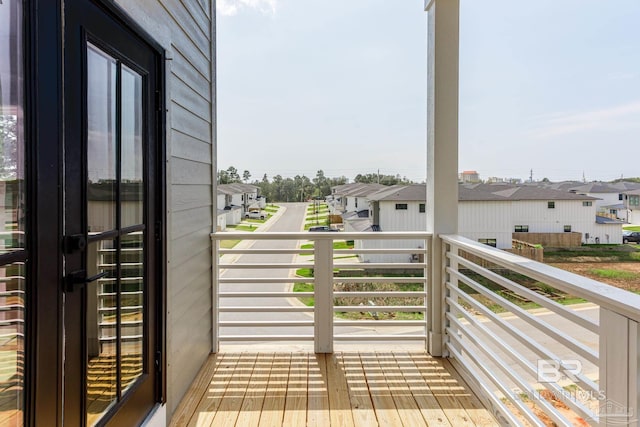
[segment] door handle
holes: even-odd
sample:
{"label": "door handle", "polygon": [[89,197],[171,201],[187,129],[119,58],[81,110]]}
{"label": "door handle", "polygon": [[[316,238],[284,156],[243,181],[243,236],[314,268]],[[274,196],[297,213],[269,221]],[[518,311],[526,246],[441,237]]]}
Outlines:
{"label": "door handle", "polygon": [[92,282],[104,277],[108,274],[108,271],[104,271],[100,273],[90,277],[86,277],[86,270],[80,270],[73,272],[69,273],[65,278],[65,292],[71,292],[81,286]]}

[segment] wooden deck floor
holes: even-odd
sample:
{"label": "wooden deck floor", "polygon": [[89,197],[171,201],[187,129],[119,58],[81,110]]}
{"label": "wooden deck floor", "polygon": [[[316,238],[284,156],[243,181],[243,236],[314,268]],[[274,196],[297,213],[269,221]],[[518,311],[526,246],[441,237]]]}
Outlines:
{"label": "wooden deck floor", "polygon": [[318,426],[322,427],[373,426],[493,426],[498,424],[472,393],[447,360],[432,358],[423,352],[343,352],[325,355],[309,353],[224,353],[211,356],[174,414],[170,426],[235,426],[239,427],[260,426]]}

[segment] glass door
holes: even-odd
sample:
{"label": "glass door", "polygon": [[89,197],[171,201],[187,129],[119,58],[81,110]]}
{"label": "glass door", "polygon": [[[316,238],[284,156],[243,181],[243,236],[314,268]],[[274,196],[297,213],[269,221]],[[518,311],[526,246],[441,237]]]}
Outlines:
{"label": "glass door", "polygon": [[112,19],[107,12],[88,1],[69,4],[66,15],[65,66],[67,70],[65,137],[65,235],[63,239],[65,250],[65,370],[64,425],[138,425],[157,401],[161,360],[158,327],[162,312],[159,302],[162,287],[161,272],[161,211],[162,180],[159,171],[159,134],[158,75],[160,55],[137,36],[132,29]]}

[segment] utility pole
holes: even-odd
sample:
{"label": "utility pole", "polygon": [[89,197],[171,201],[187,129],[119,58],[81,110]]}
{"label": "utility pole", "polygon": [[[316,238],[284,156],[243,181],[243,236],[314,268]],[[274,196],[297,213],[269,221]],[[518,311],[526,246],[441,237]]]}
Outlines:
{"label": "utility pole", "polygon": [[380,173],[378,168],[377,173],[377,183],[380,184]]}
{"label": "utility pole", "polygon": [[533,169],[531,169],[530,172],[530,177],[529,179],[530,183],[533,183]]}

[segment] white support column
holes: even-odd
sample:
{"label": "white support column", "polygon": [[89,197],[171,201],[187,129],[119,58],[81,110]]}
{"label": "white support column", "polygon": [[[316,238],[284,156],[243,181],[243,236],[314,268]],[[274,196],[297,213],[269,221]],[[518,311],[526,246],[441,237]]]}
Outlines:
{"label": "white support column", "polygon": [[219,308],[220,304],[219,293],[219,248],[220,240],[213,238],[211,244],[212,242],[212,284],[211,289],[212,305],[211,309],[212,315],[212,350],[211,348],[212,353],[219,353]]}
{"label": "white support column", "polygon": [[444,281],[442,275],[442,243],[438,236],[442,234],[456,234],[458,227],[458,110],[459,42],[459,0],[425,0],[425,9],[428,13],[428,71],[427,164],[427,230],[434,235],[431,253],[431,276],[429,294],[429,324],[428,350],[432,356],[441,356],[443,349],[443,293]]}
{"label": "white support column", "polygon": [[314,348],[316,353],[333,353],[333,239],[316,239],[314,249],[314,275],[315,279],[314,290]]}
{"label": "white support column", "polygon": [[638,410],[640,406],[638,391],[640,386],[640,379],[638,375],[640,371],[639,348],[640,343],[638,323],[608,309],[600,308],[600,343],[599,354],[600,364],[599,368],[601,392],[604,398],[600,403],[599,412],[600,426],[639,426]]}

